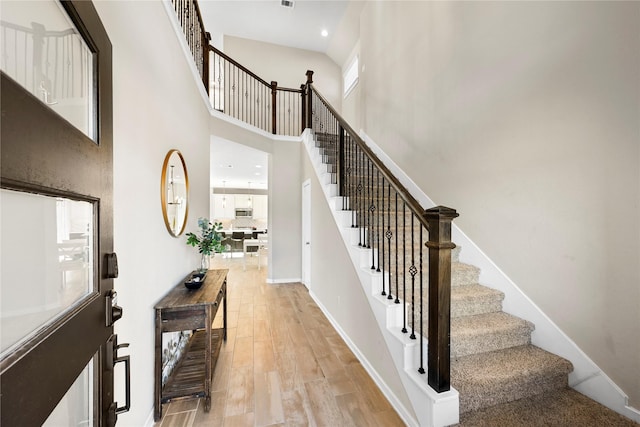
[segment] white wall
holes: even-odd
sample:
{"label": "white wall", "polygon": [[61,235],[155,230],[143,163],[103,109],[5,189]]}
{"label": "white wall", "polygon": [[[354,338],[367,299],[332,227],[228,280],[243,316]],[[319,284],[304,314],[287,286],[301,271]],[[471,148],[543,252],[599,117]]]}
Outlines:
{"label": "white wall", "polygon": [[301,195],[300,190],[301,176],[300,153],[302,149],[301,140],[295,141],[278,141],[273,143],[273,153],[269,158],[268,172],[269,176],[268,234],[270,239],[268,256],[269,268],[267,281],[270,283],[299,282],[301,278]]}
{"label": "white wall", "polygon": [[299,89],[301,84],[306,83],[306,70],[314,71],[313,82],[320,91],[332,104],[339,112],[341,107],[341,68],[326,55],[322,53],[300,49],[287,47],[230,36],[224,36],[224,49],[225,53],[266,81],[277,81],[279,86]]}
{"label": "white wall", "polygon": [[[367,360],[368,364],[372,367],[405,408],[413,408],[407,395],[385,341],[382,335],[354,267],[332,215],[306,150],[302,149],[301,157],[303,181],[310,178],[311,186],[311,257],[310,292],[322,305]],[[302,184],[298,182],[298,193],[301,194]]]}
{"label": "white wall", "polygon": [[360,17],[361,108],[364,131],[437,203],[452,206],[461,214],[456,222],[575,343],[629,395],[631,406],[640,407],[640,184],[640,143],[639,138],[640,92],[640,2],[367,2]]}
{"label": "white wall", "polygon": [[[196,250],[187,246],[185,237],[174,238],[169,235],[163,221],[160,200],[160,181],[162,164],[166,153],[173,148],[179,149],[185,158],[190,180],[190,204],[187,231],[196,230],[198,216],[207,217],[209,210],[209,114],[192,76],[162,2],[134,2],[100,1],[94,3],[113,45],[114,145],[114,247],[119,259],[119,278],[114,281],[125,316],[115,324],[120,343],[128,342],[132,345],[120,353],[131,353],[131,378],[132,407],[130,412],[119,416],[118,426],[142,426],[153,408],[154,366],[154,305],[168,290],[197,265],[199,258]],[[124,403],[122,382],[116,383],[118,403]]]}

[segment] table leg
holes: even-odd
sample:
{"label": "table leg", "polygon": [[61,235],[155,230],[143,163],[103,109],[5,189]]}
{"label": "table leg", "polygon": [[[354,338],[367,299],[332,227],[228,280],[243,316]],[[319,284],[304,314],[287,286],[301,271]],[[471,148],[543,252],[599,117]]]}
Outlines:
{"label": "table leg", "polygon": [[206,314],[205,315],[206,320],[205,323],[206,338],[205,349],[205,382],[204,386],[205,398],[205,412],[209,412],[211,399],[212,362],[212,345],[211,341],[212,335],[212,309],[211,305],[207,305],[205,309]]}
{"label": "table leg", "polygon": [[162,345],[161,314],[160,310],[156,310],[155,329],[155,350],[154,373],[154,420],[159,421],[162,416],[162,406],[161,402],[162,384]]}
{"label": "table leg", "polygon": [[223,337],[226,342],[227,339],[227,291],[226,280],[224,284],[223,307]]}

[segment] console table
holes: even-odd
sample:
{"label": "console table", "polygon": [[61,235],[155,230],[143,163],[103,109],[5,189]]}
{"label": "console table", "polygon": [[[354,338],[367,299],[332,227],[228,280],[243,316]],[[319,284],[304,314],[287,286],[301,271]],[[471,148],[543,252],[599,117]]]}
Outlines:
{"label": "console table", "polygon": [[[211,387],[213,370],[218,357],[222,341],[226,339],[227,322],[226,293],[226,281],[228,269],[208,270],[203,284],[199,289],[190,290],[185,287],[183,282],[189,278],[191,274],[168,292],[155,306],[155,376],[154,399],[154,420],[159,421],[162,415],[162,404],[176,399],[205,397],[205,411],[209,412],[211,404]],[[184,352],[164,386],[162,384],[162,333],[190,330],[194,331],[185,348]],[[223,309],[223,327],[215,330],[211,326],[221,302]]]}

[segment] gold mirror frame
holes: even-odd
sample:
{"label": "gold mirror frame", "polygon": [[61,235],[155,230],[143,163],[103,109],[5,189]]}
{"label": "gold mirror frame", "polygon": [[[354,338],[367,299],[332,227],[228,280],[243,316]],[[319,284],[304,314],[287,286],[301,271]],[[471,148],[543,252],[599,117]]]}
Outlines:
{"label": "gold mirror frame", "polygon": [[[174,237],[178,237],[184,232],[187,222],[189,206],[188,200],[189,196],[189,183],[187,169],[185,161],[180,151],[176,149],[172,149],[166,155],[163,163],[161,179],[161,202],[164,221],[168,232]],[[184,178],[184,186],[180,174],[182,171]],[[181,170],[173,170],[177,167],[181,167]]]}

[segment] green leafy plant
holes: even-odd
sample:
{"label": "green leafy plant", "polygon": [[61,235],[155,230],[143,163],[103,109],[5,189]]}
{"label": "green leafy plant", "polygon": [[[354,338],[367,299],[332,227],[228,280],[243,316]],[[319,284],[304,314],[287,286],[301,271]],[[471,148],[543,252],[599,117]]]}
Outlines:
{"label": "green leafy plant", "polygon": [[222,244],[222,235],[219,230],[222,230],[222,225],[220,222],[212,223],[206,218],[198,218],[198,225],[200,229],[200,236],[190,232],[186,233],[187,239],[187,244],[193,246],[197,246],[199,250],[199,253],[206,255],[210,255],[217,252],[224,252],[224,247]]}

